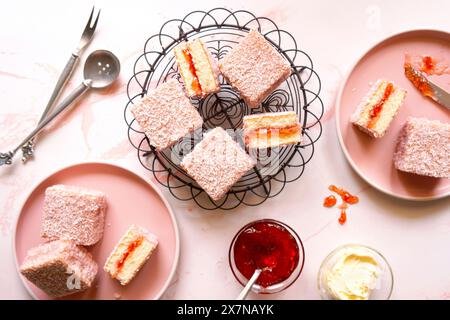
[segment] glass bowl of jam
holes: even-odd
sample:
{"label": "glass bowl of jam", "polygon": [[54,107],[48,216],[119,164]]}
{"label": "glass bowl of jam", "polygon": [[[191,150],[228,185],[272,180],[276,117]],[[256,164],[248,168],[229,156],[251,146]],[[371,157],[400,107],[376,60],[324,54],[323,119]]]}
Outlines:
{"label": "glass bowl of jam", "polygon": [[244,286],[252,276],[257,269],[263,270],[252,288],[252,291],[256,293],[267,294],[279,292],[287,288],[295,282],[301,273],[304,265],[304,248],[301,239],[293,229],[284,223],[271,219],[264,219],[249,223],[239,230],[232,240],[229,251],[229,261],[232,272],[239,283]]}

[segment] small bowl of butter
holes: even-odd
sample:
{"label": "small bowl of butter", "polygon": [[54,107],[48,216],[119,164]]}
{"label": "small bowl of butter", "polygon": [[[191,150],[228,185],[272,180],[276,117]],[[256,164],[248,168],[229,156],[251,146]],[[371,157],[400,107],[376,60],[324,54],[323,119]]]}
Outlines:
{"label": "small bowl of butter", "polygon": [[374,249],[364,245],[354,244],[347,244],[332,251],[324,260],[320,268],[318,276],[318,285],[320,296],[326,300],[387,300],[391,297],[394,282],[392,270],[384,256]]}

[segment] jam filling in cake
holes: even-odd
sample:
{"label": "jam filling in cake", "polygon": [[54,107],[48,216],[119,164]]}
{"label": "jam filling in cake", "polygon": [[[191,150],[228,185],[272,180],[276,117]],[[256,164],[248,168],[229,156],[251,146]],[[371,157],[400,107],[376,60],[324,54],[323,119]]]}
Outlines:
{"label": "jam filling in cake", "polygon": [[183,49],[182,52],[184,57],[188,63],[189,65],[189,71],[191,74],[193,79],[190,85],[192,90],[194,91],[196,95],[200,96],[204,94],[200,83],[197,75],[197,71],[190,52],[188,49]]}
{"label": "jam filling in cake", "polygon": [[392,83],[388,83],[384,91],[383,97],[381,99],[376,105],[375,104],[369,114],[370,118],[369,122],[367,126],[369,128],[373,128],[378,120],[382,111],[384,105],[391,95],[394,89],[394,87]]}

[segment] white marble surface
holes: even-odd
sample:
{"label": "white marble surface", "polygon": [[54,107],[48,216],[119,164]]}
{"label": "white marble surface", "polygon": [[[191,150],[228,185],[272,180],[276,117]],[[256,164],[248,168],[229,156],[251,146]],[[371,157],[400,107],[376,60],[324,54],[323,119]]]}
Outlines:
{"label": "white marble surface", "polygon": [[[450,31],[450,1],[410,1],[257,1],[164,1],[95,1],[102,11],[96,38],[87,51],[99,48],[111,49],[119,56],[123,67],[119,84],[107,92],[92,92],[40,138],[35,160],[25,165],[17,161],[14,166],[0,169],[0,298],[25,299],[29,297],[22,285],[15,269],[11,246],[14,224],[19,208],[33,185],[56,169],[72,163],[90,160],[110,160],[151,177],[137,161],[134,150],[128,143],[122,113],[126,102],[125,85],[131,74],[132,65],[142,49],[145,39],[158,31],[161,24],[168,19],[181,17],[193,8],[207,9],[217,6],[253,11],[257,15],[268,16],[294,35],[302,48],[310,54],[323,81],[323,97],[328,113],[324,120],[324,131],[315,156],[300,180],[291,184],[277,197],[256,208],[241,207],[231,212],[202,212],[191,203],[179,202],[163,189],[176,212],[181,231],[182,253],[176,278],[164,297],[169,299],[234,298],[241,288],[231,274],[227,260],[228,247],[232,237],[243,224],[259,218],[268,217],[283,220],[296,229],[305,242],[306,264],[300,279],[287,290],[276,295],[250,298],[317,299],[316,278],[320,263],[331,250],[344,243],[355,242],[370,245],[382,252],[391,263],[395,276],[395,286],[393,295],[394,299],[425,298],[450,299],[450,199],[421,204],[395,200],[371,188],[352,171],[339,148],[335,130],[333,110],[336,91],[348,69],[368,47],[392,33],[413,28],[426,27]],[[93,1],[3,1],[0,12],[0,150],[7,150],[35,124],[49,96],[57,76],[77,41]],[[330,183],[341,184],[360,195],[361,203],[350,210],[348,223],[341,227],[337,221],[337,211],[324,209],[321,204]],[[78,67],[67,89],[73,88],[81,78],[81,71]]]}

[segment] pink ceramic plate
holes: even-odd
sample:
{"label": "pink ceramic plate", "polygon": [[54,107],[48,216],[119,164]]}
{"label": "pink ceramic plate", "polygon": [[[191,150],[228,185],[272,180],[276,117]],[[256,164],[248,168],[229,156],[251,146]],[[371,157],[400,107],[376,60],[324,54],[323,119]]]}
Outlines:
{"label": "pink ceramic plate", "polygon": [[[111,164],[103,163],[84,163],[71,166],[56,172],[37,185],[28,197],[23,206],[16,224],[14,247],[17,267],[23,262],[28,249],[43,242],[39,236],[45,188],[55,184],[63,184],[74,185],[103,191],[108,197],[108,205],[103,239],[98,243],[89,249],[99,267],[96,282],[92,288],[84,292],[66,297],[66,299],[117,299],[120,295],[120,299],[158,299],[168,286],[176,270],[179,254],[179,236],[176,220],[168,203],[156,189],[142,178],[128,170]],[[103,270],[103,265],[116,243],[132,223],[139,224],[158,236],[159,242],[158,248],[133,281],[123,288],[117,281],[111,279]],[[21,276],[26,287],[32,296],[38,299],[50,299],[45,293]]]}
{"label": "pink ceramic plate", "polygon": [[[450,114],[449,110],[422,96],[403,74],[404,53],[416,55],[429,54],[443,59],[450,64],[450,34],[445,32],[429,30],[417,30],[397,34],[381,42],[371,49],[359,60],[351,71],[340,92],[336,111],[337,131],[341,146],[349,162],[359,175],[374,187],[390,195],[409,200],[428,200],[440,198],[450,195],[450,179],[437,179],[401,172],[395,169],[392,159],[398,135],[401,128],[408,116],[421,117],[439,120],[446,123],[450,123]],[[374,83],[379,78],[392,80],[408,91],[404,104],[384,137],[380,139],[372,139],[351,124],[349,118],[370,87],[370,83]],[[446,74],[439,76],[431,76],[432,80],[446,90],[450,91],[450,75]]]}

